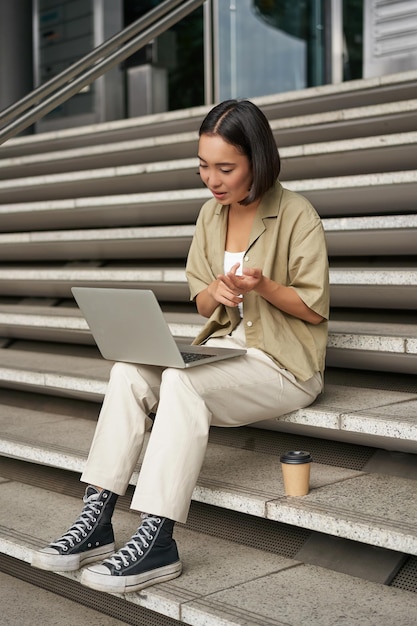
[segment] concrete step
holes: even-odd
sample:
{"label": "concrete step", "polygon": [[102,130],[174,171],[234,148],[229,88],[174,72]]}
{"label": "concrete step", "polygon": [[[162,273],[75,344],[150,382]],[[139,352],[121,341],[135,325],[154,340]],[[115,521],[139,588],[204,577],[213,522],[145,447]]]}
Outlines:
{"label": "concrete step", "polygon": [[[352,139],[340,140],[283,147],[280,151],[282,165],[281,170],[281,180],[290,180],[309,177],[340,176],[390,171],[414,169],[417,158],[416,153],[417,133],[411,132],[409,133],[399,133],[369,137],[365,136]],[[276,137],[278,145],[280,140],[279,133]]]}
{"label": "concrete step", "polygon": [[100,267],[100,263],[88,262],[84,264],[77,263],[67,266],[41,266],[29,268],[20,266],[12,266],[0,268],[0,294],[5,295],[39,296],[72,298],[71,287],[76,285],[105,286],[121,286],[144,287],[152,289],[160,301],[183,302],[189,302],[189,290],[185,276],[184,265],[161,264],[150,267],[143,266],[139,267],[126,266],[122,267],[118,264],[113,267]]}
{"label": "concrete step", "polygon": [[162,161],[144,164],[109,167],[42,175],[0,180],[0,202],[19,202],[43,199],[50,200],[96,195],[98,189],[102,194],[116,194],[158,191],[192,188],[196,186],[196,174],[198,170],[197,158],[190,159],[180,159],[173,161]]}
{"label": "concrete step", "polygon": [[[236,445],[229,445],[229,433],[217,432],[229,429],[217,429],[214,440],[210,441],[203,466],[193,496],[193,501],[305,529],[411,555],[417,555],[417,531],[415,527],[417,504],[414,497],[417,473],[417,455],[409,454],[406,467],[409,477],[398,476],[387,473],[362,471],[314,461],[311,468],[310,493],[298,499],[285,496],[278,454],[268,454]],[[0,405],[0,417],[2,425],[1,454],[24,462],[45,465],[77,473],[82,472],[94,431],[95,421],[12,406]],[[246,428],[246,446],[248,439],[247,431],[251,430],[252,448],[256,446],[256,430]],[[139,465],[132,477],[130,484],[136,485]],[[315,458],[314,442],[310,449]]]}
{"label": "concrete step", "polygon": [[[183,303],[189,302],[189,290],[183,265],[173,264],[129,265],[127,261],[110,266],[92,262],[78,263],[64,265],[14,266],[0,267],[0,295],[11,296],[71,298],[71,287],[76,286],[125,287],[152,289],[160,301]],[[417,271],[411,263],[396,263],[391,266],[377,266],[371,263],[368,268],[356,266],[352,262],[330,267],[330,294],[333,307],[348,307],[398,309],[414,310],[417,305]]]}
{"label": "concrete step", "polygon": [[[390,449],[417,452],[417,423],[415,415],[417,403],[417,391],[398,392],[382,388],[361,388],[351,384],[347,381],[346,385],[326,383],[324,393],[309,407],[291,413],[278,419],[256,424],[261,428],[272,430],[309,434],[313,436],[348,441]],[[98,351],[93,347],[87,346],[65,347],[58,344],[47,351],[48,346],[38,348],[33,342],[15,342],[14,348],[0,348],[1,365],[0,370],[0,387],[61,397],[76,398],[98,402],[102,402],[107,386],[111,363],[98,357]]]}
{"label": "concrete step", "polygon": [[41,260],[118,259],[185,259],[195,230],[194,225],[180,225],[176,226],[161,226],[130,228],[65,231],[43,231],[0,234],[0,260],[16,261],[21,260]]}
{"label": "concrete step", "polygon": [[[56,302],[51,305],[38,306],[32,305],[0,305],[0,337],[17,338],[75,343],[94,345],[94,341],[86,321],[75,303],[71,306],[55,306]],[[171,311],[164,306],[165,317],[170,327],[171,333],[178,338],[193,338],[198,334],[205,322],[204,318],[194,312],[194,307],[183,312],[179,306],[177,311]]]}
{"label": "concrete step", "polygon": [[[77,194],[92,195],[91,190],[98,183],[104,184],[106,191],[111,193],[136,192],[149,192],[155,189],[162,190],[193,187],[198,166],[196,155],[197,151],[197,135],[186,134],[161,138],[158,150],[149,151],[147,147],[151,140],[132,141],[67,151],[0,160],[0,197],[6,202],[10,201],[10,194],[14,191],[20,200],[30,200],[28,193],[35,193],[41,184],[47,186],[45,199],[67,198],[72,183],[78,186]],[[302,144],[283,147],[281,153],[283,164],[281,175],[282,180],[362,174],[389,171],[414,170],[417,164],[416,150],[417,132],[409,132],[371,136],[365,133],[356,139],[310,142],[303,131]],[[282,146],[282,137],[275,131],[278,146]],[[284,125],[285,120],[278,120],[272,124]],[[125,180],[126,188],[121,188],[121,180]],[[56,196],[51,195],[54,188]]]}
{"label": "concrete step", "polygon": [[[184,623],[197,626],[221,624],[225,626],[286,625],[297,626],[307,620],[313,626],[329,626],[347,619],[365,626],[390,626],[394,623],[412,626],[417,606],[417,596],[412,593],[320,567],[221,538],[209,536],[177,525],[175,535],[184,565],[183,574],[175,580],[147,588],[145,592],[131,593],[122,597],[113,595],[114,601],[119,598],[138,607],[146,608]],[[32,551],[44,545],[61,532],[78,513],[79,501],[67,496],[12,481],[5,481],[0,483],[1,497],[13,502],[13,521],[7,516],[0,532],[0,548],[2,553],[25,563],[30,562]],[[115,510],[114,521],[119,546],[129,537],[137,525],[137,517],[125,511]],[[61,586],[80,579],[80,572],[60,574]],[[102,606],[112,600],[105,594],[100,594]],[[44,572],[33,570],[33,581],[42,576]],[[31,516],[26,513],[30,501]]]}
{"label": "concrete step", "polygon": [[40,588],[33,584],[4,573],[0,573],[0,600],[2,607],[2,626],[22,626],[30,624],[34,626],[56,626],[58,622],[60,626],[83,626],[87,623],[91,626],[122,626],[126,623],[118,619],[108,616],[97,610],[84,606],[73,600],[60,597],[49,591]]}
{"label": "concrete step", "polygon": [[334,307],[348,307],[397,309],[410,309],[415,308],[417,295],[412,287],[417,280],[417,273],[412,267],[402,266],[400,258],[398,266],[391,266],[369,268],[365,265],[353,267],[348,265],[332,266],[330,270],[330,299]]}
{"label": "concrete step", "polygon": [[378,255],[382,256],[415,254],[417,237],[417,215],[408,215],[357,217],[323,218],[323,222],[328,247],[329,257],[359,255],[367,256]]}
{"label": "concrete step", "polygon": [[[113,195],[141,193],[141,197],[132,198],[137,208],[137,201],[151,201],[160,200],[159,196],[152,197],[151,192],[155,189],[178,193],[181,188],[189,190],[189,201],[195,189],[196,197],[201,198],[199,190],[195,188],[197,167],[193,159],[183,159],[173,163],[163,162],[154,164],[125,166],[17,179],[0,181],[0,202],[6,204],[5,213],[11,213],[15,204],[18,212],[27,212],[28,207],[21,203],[43,200],[47,202],[72,198],[72,202],[79,203],[77,198],[81,197],[81,207],[85,202],[83,197],[96,196],[98,188],[101,193]],[[322,217],[332,216],[376,214],[410,212],[415,212],[416,208],[415,202],[417,181],[417,169],[398,172],[391,172],[314,179],[284,181],[284,186],[305,196],[310,200]],[[108,202],[95,198],[95,203],[102,203],[106,206]],[[91,201],[86,205],[91,207]]]}
{"label": "concrete step", "polygon": [[[417,167],[416,147],[417,139],[417,132],[405,132],[358,138],[297,145],[284,147],[280,150],[282,165],[281,175],[284,180],[294,179],[302,177],[348,175],[352,174],[413,169]],[[27,177],[70,171],[79,171],[94,168],[116,167],[162,161],[195,158],[197,154],[198,132],[186,133],[77,148],[70,150],[47,152],[39,154],[0,159],[0,179],[21,178],[23,174]],[[275,135],[277,143],[281,141],[280,132],[276,130]]]}
{"label": "concrete step", "polygon": [[[74,301],[64,305],[58,301],[53,301],[42,305],[26,304],[0,304],[0,337],[16,338],[25,339],[75,343],[94,345],[94,341],[86,321]],[[198,334],[205,322],[205,318],[196,313],[194,307],[185,307],[177,306],[171,307],[163,305],[164,314],[174,337],[191,339]]]}
{"label": "concrete step", "polygon": [[[417,325],[411,321],[394,320],[388,323],[384,321],[367,321],[364,315],[360,321],[346,319],[331,320],[329,324],[329,334],[327,356],[327,365],[333,367],[350,367],[363,369],[394,371],[413,374],[416,370],[417,346]],[[10,339],[27,339],[25,340],[94,345],[94,341],[85,320],[78,308],[61,306],[46,306],[15,305],[0,305],[0,337]],[[166,311],[165,316],[174,337],[191,339],[196,336],[205,322],[204,318],[191,311]]]}
{"label": "concrete step", "polygon": [[415,198],[417,177],[414,171],[406,171],[402,172],[388,172],[380,174],[369,174],[340,177],[302,180],[284,182],[286,187],[307,197],[322,217],[359,216],[371,215],[394,214],[404,212],[415,212]]}
{"label": "concrete step", "polygon": [[46,173],[60,173],[68,171],[80,171],[93,168],[101,168],[140,164],[162,161],[174,161],[179,159],[196,158],[198,146],[198,132],[196,128],[191,132],[149,137],[142,139],[133,139],[125,141],[91,145],[64,150],[58,150],[24,155],[17,157],[1,158],[2,153],[0,148],[0,179],[21,177],[22,175],[29,176],[38,176]]}
{"label": "concrete step", "polygon": [[[252,99],[265,113],[270,120],[307,116],[349,109],[377,106],[411,100],[417,97],[417,83],[415,70],[371,79],[350,81],[335,85],[327,85]],[[6,158],[43,152],[46,145],[48,150],[64,150],[100,144],[147,138],[185,132],[195,132],[211,107],[204,106],[135,118],[121,120],[21,137],[13,138],[0,148],[1,158]],[[416,130],[412,127],[407,130]],[[317,141],[324,139],[319,137]]]}
{"label": "concrete step", "polygon": [[339,320],[331,320],[329,324],[329,333],[326,357],[326,363],[328,367],[338,367],[364,369],[369,369],[375,371],[393,371],[413,374],[417,373],[417,325],[393,323]]}
{"label": "concrete step", "polygon": [[[125,193],[106,196],[81,197],[32,201],[32,194],[27,202],[23,201],[19,202],[12,194],[9,201],[0,204],[0,212],[3,232],[27,229],[31,230],[123,226],[137,226],[187,224],[194,223],[202,205],[211,195],[207,189],[193,189],[161,191],[145,193]],[[416,212],[417,170],[369,175],[363,175],[293,181],[288,181],[285,186],[306,196],[314,205],[323,217],[357,216],[411,213]],[[79,193],[79,189],[72,189],[72,193]]]}
{"label": "concrete step", "polygon": [[26,176],[37,176],[46,173],[56,173],[68,171],[80,171],[86,169],[128,165],[158,161],[176,160],[197,157],[198,133],[196,128],[191,132],[151,137],[79,147],[65,150],[59,150],[24,155],[17,157],[1,158],[2,153],[0,148],[0,179],[21,177],[23,172]]}
{"label": "concrete step", "polygon": [[21,230],[24,222],[24,228],[34,230],[97,227],[127,226],[172,225],[195,223],[202,204],[212,196],[208,189],[201,189],[162,191],[139,194],[128,194],[68,199],[7,204],[0,204],[0,214],[2,222],[2,232]]}
{"label": "concrete step", "polygon": [[414,120],[417,109],[417,100],[413,99],[394,103],[381,104],[370,106],[363,106],[324,113],[312,114],[270,120],[270,124],[277,141],[279,148],[303,142],[307,144],[317,142],[349,139],[381,135],[389,133],[401,133],[415,130]]}
{"label": "concrete step", "polygon": [[[182,225],[114,228],[99,228],[93,229],[0,233],[0,260],[9,261],[48,260],[113,259],[173,259],[186,258],[195,228],[193,224]],[[416,250],[417,232],[417,214],[412,215],[378,216],[355,218],[323,218],[323,224],[326,235],[329,256],[372,255],[401,255],[414,254]]]}

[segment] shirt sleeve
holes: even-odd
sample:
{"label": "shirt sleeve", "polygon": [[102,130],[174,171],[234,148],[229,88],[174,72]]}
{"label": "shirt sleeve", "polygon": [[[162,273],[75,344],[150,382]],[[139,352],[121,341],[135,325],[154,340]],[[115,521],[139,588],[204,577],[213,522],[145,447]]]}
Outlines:
{"label": "shirt sleeve", "polygon": [[208,260],[208,246],[207,235],[204,223],[203,207],[197,220],[195,232],[192,241],[187,258],[186,269],[186,275],[190,290],[190,299],[192,300],[216,278],[213,273]]}
{"label": "shirt sleeve", "polygon": [[295,236],[291,248],[288,271],[289,275],[289,286],[295,289],[297,293],[307,306],[327,320],[329,316],[329,284],[327,247],[323,227],[319,216],[313,220],[309,220]]}

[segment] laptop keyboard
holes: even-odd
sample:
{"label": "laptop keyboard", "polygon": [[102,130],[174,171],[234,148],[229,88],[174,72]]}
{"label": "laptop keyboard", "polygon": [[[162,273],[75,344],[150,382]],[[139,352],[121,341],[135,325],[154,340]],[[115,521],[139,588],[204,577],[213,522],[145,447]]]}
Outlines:
{"label": "laptop keyboard", "polygon": [[185,363],[189,363],[208,358],[212,357],[214,355],[207,353],[205,354],[199,353],[181,352],[181,354]]}

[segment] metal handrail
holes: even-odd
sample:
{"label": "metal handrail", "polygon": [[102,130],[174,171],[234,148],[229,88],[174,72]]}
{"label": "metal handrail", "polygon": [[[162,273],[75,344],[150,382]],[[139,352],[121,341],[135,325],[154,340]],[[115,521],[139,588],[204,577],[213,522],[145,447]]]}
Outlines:
{"label": "metal handrail", "polygon": [[2,125],[37,102],[42,97],[47,95],[76,76],[104,56],[126,41],[140,32],[165,14],[168,10],[172,9],[183,0],[168,0],[158,6],[121,31],[116,34],[95,48],[89,53],[77,61],[57,75],[2,111],[0,114],[0,124]]}
{"label": "metal handrail", "polygon": [[[34,107],[28,112],[6,125],[0,132],[0,144],[16,135],[98,78],[107,71],[127,58],[204,3],[204,0],[167,0],[144,16],[113,37],[55,77],[0,113],[0,122],[19,114],[30,107],[43,96],[50,94],[55,89],[59,89],[56,93]],[[129,39],[120,49],[110,54],[106,54]],[[143,32],[142,31],[153,22],[157,22]],[[182,2],[182,7],[175,7]],[[106,57],[96,63],[101,57]]]}

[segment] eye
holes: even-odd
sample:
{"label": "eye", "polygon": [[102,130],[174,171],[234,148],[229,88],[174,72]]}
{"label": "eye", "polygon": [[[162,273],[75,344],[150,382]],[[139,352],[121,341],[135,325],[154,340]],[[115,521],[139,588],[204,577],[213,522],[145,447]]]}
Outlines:
{"label": "eye", "polygon": [[225,169],[221,168],[220,170],[221,172],[226,174],[231,173],[234,171],[231,169]]}
{"label": "eye", "polygon": [[200,169],[207,169],[208,166],[200,163],[199,166]]}

